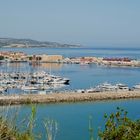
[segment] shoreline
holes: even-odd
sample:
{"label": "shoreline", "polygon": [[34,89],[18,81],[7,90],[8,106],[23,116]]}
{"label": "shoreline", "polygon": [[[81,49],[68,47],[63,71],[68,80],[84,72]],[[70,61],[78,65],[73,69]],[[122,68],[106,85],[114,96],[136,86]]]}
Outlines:
{"label": "shoreline", "polygon": [[16,105],[29,104],[33,103],[34,104],[39,104],[46,103],[44,104],[54,103],[52,104],[59,103],[63,103],[67,102],[68,103],[79,102],[96,101],[109,100],[126,99],[133,99],[140,98],[140,91],[120,91],[116,92],[109,92],[85,93],[78,93],[74,92],[60,93],[42,94],[25,94],[17,95],[19,94],[9,95],[0,95],[0,106],[5,105]]}
{"label": "shoreline", "polygon": [[25,62],[29,64],[30,65],[36,65],[45,63],[49,63],[66,64],[74,64],[87,65],[92,64],[108,66],[125,67],[140,67],[140,60],[138,59],[134,59],[127,57],[106,57],[88,56],[83,56],[77,57],[79,56],[71,57],[64,57],[63,55],[57,54],[50,55],[43,53],[45,54],[32,54],[30,55],[23,52],[5,51],[1,51],[0,54],[1,58],[0,63],[23,63]]}

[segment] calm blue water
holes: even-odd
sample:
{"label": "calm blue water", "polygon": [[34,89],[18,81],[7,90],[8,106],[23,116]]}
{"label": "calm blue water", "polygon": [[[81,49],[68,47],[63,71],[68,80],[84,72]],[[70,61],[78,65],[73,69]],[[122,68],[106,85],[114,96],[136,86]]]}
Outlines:
{"label": "calm blue water", "polygon": [[[98,66],[93,64],[89,65],[66,64],[43,64],[39,66],[30,66],[25,63],[21,63],[23,64],[8,64],[0,65],[0,71],[5,71],[9,72],[18,71],[23,71],[28,72],[40,70],[40,71],[45,70],[43,71],[49,72],[53,74],[62,76],[66,77],[70,79],[70,85],[62,88],[60,88],[60,90],[64,90],[65,89],[70,90],[84,88],[88,88],[93,87],[105,82],[109,82],[113,84],[118,83],[124,83],[131,87],[136,84],[140,83],[140,68],[122,67],[114,67]],[[28,54],[44,54],[42,53],[51,54],[61,54],[66,57],[85,56],[91,56],[112,57],[128,57],[133,58],[140,59],[140,48],[88,48],[39,48],[1,48],[0,51],[10,51],[8,50],[17,51],[22,51]],[[16,91],[17,94],[17,92],[21,92],[20,91]],[[15,93],[15,92],[14,90],[13,93]]]}
{"label": "calm blue water", "polygon": [[[50,118],[57,121],[58,123],[58,132],[56,140],[89,140],[88,123],[89,114],[93,116],[94,136],[97,136],[97,132],[99,127],[103,130],[105,121],[103,117],[105,113],[109,114],[116,111],[116,109],[118,106],[128,111],[129,112],[128,116],[133,119],[139,119],[140,117],[140,108],[137,106],[140,106],[140,100],[117,100],[115,101],[108,101],[94,102],[78,103],[74,103],[70,104],[66,103],[61,104],[37,105],[37,114],[35,131],[37,131],[36,135],[38,133],[44,134],[43,135],[43,139],[41,140],[45,140],[45,132],[42,121],[46,118]],[[28,117],[31,111],[31,107],[27,105],[22,105],[24,106],[18,106],[19,107],[20,107],[19,115],[19,119],[20,121]],[[17,106],[12,106],[11,109],[13,109]]]}
{"label": "calm blue water", "polygon": [[[67,104],[63,104],[37,105],[37,123],[35,131],[43,133],[43,140],[45,140],[44,136],[45,134],[42,121],[47,117],[57,120],[59,124],[59,129],[57,137],[57,140],[89,140],[88,125],[88,119],[89,115],[93,115],[93,120],[95,136],[97,136],[97,127],[103,127],[104,121],[103,117],[104,113],[110,113],[115,111],[117,106],[119,106],[129,111],[129,115],[132,119],[136,119],[140,118],[140,108],[137,106],[140,106],[140,100],[120,100],[118,101],[111,101],[93,102],[81,103]],[[95,86],[99,84],[107,81],[108,82],[115,83],[120,82],[125,83],[131,86],[135,84],[140,83],[140,68],[130,68],[108,67],[92,65],[79,65],[71,64],[73,65],[63,64],[65,65],[57,64],[44,64],[40,66],[33,66],[31,67],[24,63],[22,64],[18,64],[0,65],[0,71],[7,71],[11,72],[16,71],[29,71],[44,70],[48,72],[58,75],[64,76],[70,78],[70,85],[66,89],[88,88],[91,86]],[[21,49],[5,48],[6,49],[1,48],[0,51],[12,50],[13,51],[22,51],[28,54],[44,54],[42,53],[51,54],[61,54],[66,57],[85,56],[89,56],[112,57],[128,57],[136,59],[140,59],[140,48],[132,48],[126,49],[118,48],[120,49],[112,48],[88,48],[62,49],[54,48],[56,49],[40,48],[25,48]],[[26,105],[20,107],[19,118],[21,120],[29,115],[31,107]],[[15,109],[14,105],[11,109]]]}

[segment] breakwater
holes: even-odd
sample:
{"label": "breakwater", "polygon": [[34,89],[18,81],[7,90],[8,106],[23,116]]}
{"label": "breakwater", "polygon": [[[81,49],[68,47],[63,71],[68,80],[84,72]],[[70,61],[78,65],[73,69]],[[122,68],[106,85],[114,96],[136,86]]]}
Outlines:
{"label": "breakwater", "polygon": [[106,92],[90,93],[77,93],[73,92],[61,93],[41,94],[26,94],[16,95],[18,94],[12,95],[0,95],[0,105],[18,104],[22,104],[39,103],[55,103],[70,102],[74,102],[89,101],[106,100],[124,99],[135,98],[140,98],[140,91],[124,91],[114,92],[108,91],[110,92]]}

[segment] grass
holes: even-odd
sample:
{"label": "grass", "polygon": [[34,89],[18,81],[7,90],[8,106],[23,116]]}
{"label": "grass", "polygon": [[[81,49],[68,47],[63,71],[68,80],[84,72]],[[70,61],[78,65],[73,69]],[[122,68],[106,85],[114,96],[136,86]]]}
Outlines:
{"label": "grass", "polygon": [[[16,109],[12,112],[7,109],[0,112],[0,140],[40,140],[42,138],[41,135],[38,134],[38,135],[33,131],[35,127],[36,121],[36,112],[37,110],[36,105],[32,105],[31,108],[31,113],[28,118],[26,118],[23,120],[17,125],[17,121],[19,116],[18,111],[19,113],[18,109]],[[55,140],[56,138],[57,131],[58,129],[58,125],[56,121],[52,119],[47,118],[43,121],[45,132],[46,130],[46,140]]]}

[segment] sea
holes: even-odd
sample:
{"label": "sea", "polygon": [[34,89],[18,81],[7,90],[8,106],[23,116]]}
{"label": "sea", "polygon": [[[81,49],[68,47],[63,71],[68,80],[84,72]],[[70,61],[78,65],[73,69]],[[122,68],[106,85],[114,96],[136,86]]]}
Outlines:
{"label": "sea", "polygon": [[[89,129],[88,131],[89,123],[89,115],[93,116],[93,125],[94,137],[97,137],[98,129],[104,129],[104,125],[105,121],[103,116],[105,112],[108,114],[115,111],[118,106],[125,109],[129,112],[128,116],[134,120],[140,118],[140,108],[137,106],[140,106],[140,100],[139,99],[127,100],[105,101],[84,102],[78,103],[73,103],[47,104],[41,104],[37,105],[37,112],[35,130],[34,130],[38,136],[40,132],[43,136],[42,140],[45,140],[45,130],[43,126],[43,122],[45,118],[49,118],[58,121],[58,129],[56,137],[56,140],[89,140]],[[16,71],[20,72],[25,71],[23,72],[38,71],[45,71],[55,75],[66,77],[70,79],[70,84],[58,90],[66,90],[85,89],[96,86],[105,82],[112,83],[110,84],[122,83],[126,84],[130,87],[139,83],[140,83],[140,68],[134,67],[111,67],[92,64],[88,65],[72,64],[44,64],[37,66],[32,66],[25,63],[20,64],[11,64],[0,64],[0,71],[12,72]],[[111,58],[118,57],[128,57],[134,59],[140,59],[140,48],[128,47],[130,48],[125,48],[101,47],[103,48],[93,47],[88,48],[83,48],[0,48],[0,51],[17,51],[24,52],[28,54],[49,54],[47,55],[56,54],[62,55],[65,57],[82,57],[86,56],[107,57]],[[19,108],[19,122],[30,114],[31,110],[31,105],[23,105],[21,106],[14,106],[8,107],[10,111],[16,109],[14,108]],[[16,93],[15,91],[11,91],[6,94]],[[21,93],[20,91],[16,91],[17,95]],[[7,108],[6,106],[0,108]]]}

